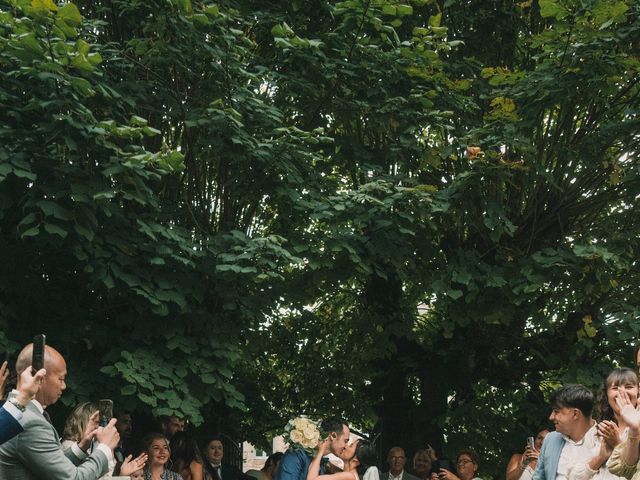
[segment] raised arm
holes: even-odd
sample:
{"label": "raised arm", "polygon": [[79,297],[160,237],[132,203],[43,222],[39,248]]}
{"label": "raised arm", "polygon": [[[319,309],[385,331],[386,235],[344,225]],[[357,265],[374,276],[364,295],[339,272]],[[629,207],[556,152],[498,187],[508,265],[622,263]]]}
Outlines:
{"label": "raised arm", "polygon": [[527,463],[525,463],[525,455],[517,453],[512,455],[510,459],[506,468],[505,477],[506,480],[518,480],[527,467]]}
{"label": "raised arm", "polygon": [[613,455],[610,470],[620,476],[626,476],[633,471],[633,473],[640,458],[640,402],[634,407],[625,389],[620,389],[616,398],[616,402],[620,410],[620,415],[629,428],[627,440],[616,448]]}
{"label": "raised arm", "polygon": [[318,446],[317,451],[308,469],[306,480],[354,480],[356,475],[352,472],[344,472],[346,471],[330,474],[320,475],[320,468],[323,456],[329,453],[328,446],[328,442],[325,440]]}

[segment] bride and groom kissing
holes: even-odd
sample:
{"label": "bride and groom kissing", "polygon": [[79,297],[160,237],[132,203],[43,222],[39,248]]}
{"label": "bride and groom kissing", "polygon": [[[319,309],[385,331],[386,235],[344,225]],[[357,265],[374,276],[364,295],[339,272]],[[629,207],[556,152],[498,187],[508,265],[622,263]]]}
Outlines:
{"label": "bride and groom kissing", "polygon": [[[368,470],[377,474],[375,449],[369,442],[363,439],[356,439],[350,443],[350,431],[346,422],[338,418],[327,418],[320,423],[320,430],[323,436],[320,440],[312,453],[302,448],[290,447],[282,458],[275,476],[273,480],[363,480]],[[344,461],[344,469],[335,473],[328,473],[325,468],[327,461],[323,458],[331,453]],[[367,478],[371,475],[367,474]]]}

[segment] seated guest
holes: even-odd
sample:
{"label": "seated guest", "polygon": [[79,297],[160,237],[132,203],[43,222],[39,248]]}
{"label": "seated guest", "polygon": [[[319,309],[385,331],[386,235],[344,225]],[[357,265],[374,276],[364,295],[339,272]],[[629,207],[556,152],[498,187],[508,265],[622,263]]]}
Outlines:
{"label": "seated guest", "polygon": [[524,453],[516,453],[511,456],[506,469],[506,480],[530,480],[536,467],[538,456],[544,439],[550,430],[545,426],[537,429],[534,436],[534,444],[532,449],[530,445],[526,446]]}
{"label": "seated guest", "polygon": [[[46,374],[46,369],[42,369],[32,376],[32,369],[30,365],[21,373],[20,383],[20,387],[15,397],[8,400],[0,409],[0,444],[1,444],[19,434],[23,429],[21,422],[23,418],[23,413],[31,400],[34,399],[40,388],[44,377]],[[8,375],[7,362],[5,361],[0,369],[0,391],[4,392],[4,384]]]}
{"label": "seated guest", "polygon": [[205,445],[204,454],[204,476],[205,480],[253,480],[252,477],[243,473],[237,468],[229,464],[222,463],[224,455],[224,448],[221,436],[215,435],[209,438]]}
{"label": "seated guest", "polygon": [[479,467],[479,457],[476,452],[470,449],[463,449],[456,455],[456,466],[457,474],[447,469],[441,468],[438,476],[440,480],[479,480],[477,474]]}
{"label": "seated guest", "polygon": [[415,476],[408,473],[403,469],[406,463],[406,457],[404,449],[400,447],[394,447],[389,450],[387,457],[387,462],[389,466],[389,471],[385,472],[380,475],[380,480],[420,480]]}
{"label": "seated guest", "polygon": [[182,477],[177,473],[167,468],[167,462],[169,461],[171,452],[168,439],[162,433],[152,433],[146,437],[143,443],[144,449],[148,456],[148,463],[145,469],[144,474],[145,480],[182,480]]}
{"label": "seated guest", "polygon": [[185,432],[177,432],[171,440],[171,458],[173,470],[180,474],[183,480],[203,480],[203,471],[204,467],[197,443],[193,438]]}

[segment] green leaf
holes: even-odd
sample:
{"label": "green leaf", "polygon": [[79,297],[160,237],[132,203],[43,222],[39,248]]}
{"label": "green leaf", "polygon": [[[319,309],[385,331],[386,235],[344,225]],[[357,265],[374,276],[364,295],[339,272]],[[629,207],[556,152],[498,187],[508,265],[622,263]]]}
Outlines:
{"label": "green leaf", "polygon": [[56,19],[62,21],[68,25],[73,27],[77,27],[81,26],[82,20],[81,14],[75,4],[69,2],[60,7],[57,12]]}
{"label": "green leaf", "polygon": [[539,0],[540,14],[543,18],[554,18],[558,20],[561,20],[567,17],[569,13],[567,9],[561,4],[559,0]]}
{"label": "green leaf", "polygon": [[[95,94],[95,92],[92,87],[91,83],[87,80],[83,78],[79,77],[73,77],[72,75],[69,79],[71,86],[79,93],[83,96],[91,96]],[[91,70],[93,70],[93,66],[91,66]]]}
{"label": "green leaf", "polygon": [[134,385],[125,385],[127,386],[123,386],[120,391],[121,394],[127,396],[132,395],[136,393],[136,386]]}
{"label": "green leaf", "polygon": [[22,238],[30,237],[35,236],[39,234],[39,227],[37,226],[30,228],[23,232],[20,236]]}
{"label": "green leaf", "polygon": [[392,16],[396,16],[397,12],[397,7],[394,5],[388,4],[384,4],[382,7],[382,13],[386,15]]}
{"label": "green leaf", "polygon": [[58,10],[58,6],[51,0],[31,0],[31,5],[35,12],[40,14],[45,13],[53,12]]}
{"label": "green leaf", "polygon": [[463,292],[460,290],[454,289],[450,289],[452,290],[447,291],[447,295],[453,299],[456,300],[462,297],[463,296]]}
{"label": "green leaf", "polygon": [[397,5],[397,14],[401,16],[405,16],[414,14],[413,13],[413,7],[410,5],[406,5],[401,4]]}
{"label": "green leaf", "polygon": [[68,232],[60,227],[54,224],[49,223],[45,223],[44,226],[45,231],[53,235],[57,235],[64,239],[68,234]]}

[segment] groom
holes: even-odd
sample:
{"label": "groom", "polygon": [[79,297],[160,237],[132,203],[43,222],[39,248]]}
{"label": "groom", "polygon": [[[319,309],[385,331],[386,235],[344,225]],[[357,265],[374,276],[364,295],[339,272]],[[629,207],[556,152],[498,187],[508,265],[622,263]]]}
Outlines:
{"label": "groom", "polygon": [[[276,474],[273,480],[306,480],[309,467],[312,460],[311,456],[303,450],[297,449],[289,449],[284,455],[281,460]],[[327,438],[329,445],[330,452],[335,455],[339,455],[348,444],[350,437],[350,432],[348,426],[343,420],[336,418],[328,418],[322,422],[320,428],[322,432],[327,433]]]}

